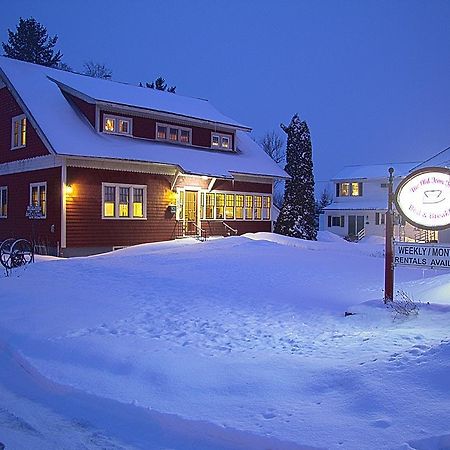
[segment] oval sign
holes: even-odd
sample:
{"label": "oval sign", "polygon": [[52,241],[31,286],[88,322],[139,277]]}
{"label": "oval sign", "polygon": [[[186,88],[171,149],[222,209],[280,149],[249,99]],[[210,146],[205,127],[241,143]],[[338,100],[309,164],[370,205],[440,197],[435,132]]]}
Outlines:
{"label": "oval sign", "polygon": [[450,170],[442,167],[431,167],[418,170],[412,173],[402,180],[397,188],[394,199],[397,208],[399,212],[408,222],[421,229],[434,230],[442,230],[450,227]]}

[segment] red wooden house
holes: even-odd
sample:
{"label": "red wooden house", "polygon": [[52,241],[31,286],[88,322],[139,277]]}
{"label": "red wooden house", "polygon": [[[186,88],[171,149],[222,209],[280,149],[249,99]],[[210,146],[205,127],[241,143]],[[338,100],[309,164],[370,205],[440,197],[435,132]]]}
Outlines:
{"label": "red wooden house", "polygon": [[[287,176],[249,136],[250,128],[221,114],[208,101],[126,84],[103,80],[0,57],[0,240],[10,237],[34,237],[37,242],[53,253],[66,256],[92,254],[141,243],[168,240],[191,235],[225,235],[233,229],[240,233],[271,230],[271,212],[273,180]],[[38,218],[32,219],[26,216],[28,206],[34,206],[40,213]]]}

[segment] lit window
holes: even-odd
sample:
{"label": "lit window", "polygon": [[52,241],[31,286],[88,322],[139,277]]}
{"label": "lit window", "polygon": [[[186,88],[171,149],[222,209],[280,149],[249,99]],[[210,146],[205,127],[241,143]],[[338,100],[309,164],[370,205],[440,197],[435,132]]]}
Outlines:
{"label": "lit window", "polygon": [[26,146],[26,137],[27,121],[25,115],[21,115],[13,118],[12,121],[12,129],[11,144],[11,148],[14,149],[20,148]]}
{"label": "lit window", "polygon": [[159,125],[157,127],[157,138],[165,140],[167,137],[167,127]]}
{"label": "lit window", "polygon": [[238,194],[237,194],[235,198],[235,218],[238,219],[242,219],[244,218],[243,213],[244,215],[244,195]]}
{"label": "lit window", "polygon": [[178,141],[178,129],[176,128],[172,128],[171,126],[169,133],[169,140],[172,141]]}
{"label": "lit window", "polygon": [[341,183],[340,186],[340,191],[339,195],[342,196],[349,196],[350,192],[350,184],[346,182],[347,183]]}
{"label": "lit window", "polygon": [[226,135],[215,133],[214,132],[211,136],[211,147],[213,148],[217,148],[227,150],[232,150],[231,137],[230,135]]}
{"label": "lit window", "polygon": [[270,220],[271,200],[271,197],[267,196],[264,196],[263,199],[263,219],[268,220]]}
{"label": "lit window", "polygon": [[110,115],[104,115],[103,122],[103,131],[107,133],[127,135],[131,135],[132,131],[131,132],[132,126],[132,118],[126,118]]}
{"label": "lit window", "polygon": [[129,215],[129,200],[130,188],[128,187],[120,187],[119,190],[119,217],[128,217]]}
{"label": "lit window", "polygon": [[351,195],[354,196],[359,196],[360,194],[359,185],[360,184],[356,182],[352,182],[351,185]]}
{"label": "lit window", "polygon": [[171,142],[179,142],[185,144],[191,144],[191,129],[177,126],[170,126],[162,124],[156,124],[156,138],[159,140],[167,140]]}
{"label": "lit window", "polygon": [[216,194],[216,219],[224,219],[224,214],[225,198],[225,194],[218,194],[220,193]]}
{"label": "lit window", "polygon": [[261,220],[262,218],[262,196],[260,196],[256,195],[255,197],[254,195],[254,218],[258,220]]}
{"label": "lit window", "polygon": [[336,195],[339,196],[345,197],[346,196],[362,196],[362,183],[358,182],[345,182],[341,183],[337,183],[336,188]]}
{"label": "lit window", "polygon": [[180,132],[180,142],[185,143],[190,143],[190,131],[188,130],[181,129]]}
{"label": "lit window", "polygon": [[107,183],[103,183],[103,204],[102,209],[103,213],[102,217],[105,218],[128,219],[141,219],[146,218],[146,186],[136,185],[116,185]]}
{"label": "lit window", "polygon": [[144,209],[144,189],[142,188],[133,188],[133,217],[137,217],[140,218],[144,217],[144,213],[143,215]]}
{"label": "lit window", "polygon": [[8,199],[7,201],[8,188],[6,187],[0,187],[0,218],[7,218],[7,207]]}
{"label": "lit window", "polygon": [[115,215],[115,193],[116,191],[115,186],[105,186],[104,189],[104,216],[107,217],[114,217]]}
{"label": "lit window", "polygon": [[225,218],[228,219],[233,219],[234,217],[234,194],[226,194],[226,199]]}
{"label": "lit window", "polygon": [[207,193],[206,196],[206,213],[205,215],[206,219],[213,219],[214,217],[215,196],[215,194],[213,193]]}
{"label": "lit window", "polygon": [[253,218],[253,196],[251,195],[246,195],[245,198],[245,219],[250,220],[254,219]]}
{"label": "lit window", "polygon": [[40,183],[34,183],[30,184],[30,206],[34,207],[39,208],[40,214],[40,218],[46,218],[46,194],[47,182],[42,182]]}

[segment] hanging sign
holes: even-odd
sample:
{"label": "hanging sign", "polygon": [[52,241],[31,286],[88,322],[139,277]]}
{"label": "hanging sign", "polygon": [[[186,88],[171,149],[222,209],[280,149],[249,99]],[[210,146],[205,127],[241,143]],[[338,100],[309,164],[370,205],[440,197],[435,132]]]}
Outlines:
{"label": "hanging sign", "polygon": [[402,180],[397,189],[394,198],[397,209],[406,221],[419,228],[427,230],[442,230],[450,227],[450,170],[442,167],[431,167],[418,170],[412,173]]}

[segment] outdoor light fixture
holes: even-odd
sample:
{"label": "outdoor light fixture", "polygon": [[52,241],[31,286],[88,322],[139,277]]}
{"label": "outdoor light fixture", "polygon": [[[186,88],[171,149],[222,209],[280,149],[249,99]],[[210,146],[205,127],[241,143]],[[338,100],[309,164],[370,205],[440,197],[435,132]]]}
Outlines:
{"label": "outdoor light fixture", "polygon": [[72,195],[73,193],[73,188],[71,184],[67,184],[65,187],[65,191],[67,195]]}

